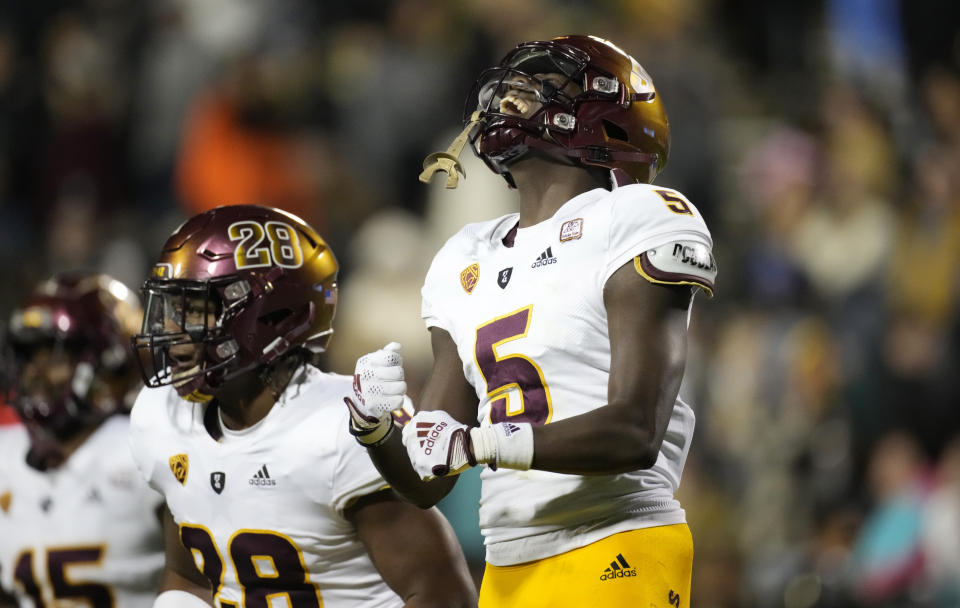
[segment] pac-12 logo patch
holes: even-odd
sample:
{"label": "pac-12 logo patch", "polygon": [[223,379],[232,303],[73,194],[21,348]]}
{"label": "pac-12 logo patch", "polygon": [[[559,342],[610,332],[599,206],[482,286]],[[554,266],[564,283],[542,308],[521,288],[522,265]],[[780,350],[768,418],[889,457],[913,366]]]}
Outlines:
{"label": "pac-12 logo patch", "polygon": [[468,294],[472,293],[479,279],[479,266],[477,263],[473,263],[460,272],[460,281],[463,288]]}
{"label": "pac-12 logo patch", "polygon": [[187,454],[182,453],[180,454],[175,454],[169,458],[169,464],[171,471],[178,482],[184,485],[187,479],[189,467],[189,459]]}
{"label": "pac-12 logo patch", "polygon": [[215,471],[210,474],[210,483],[212,488],[217,494],[221,494],[224,489],[225,485],[225,472]]}
{"label": "pac-12 logo patch", "polygon": [[498,277],[497,282],[499,286],[504,290],[510,280],[512,273],[513,267],[508,267],[503,269],[498,273]]}
{"label": "pac-12 logo patch", "polygon": [[581,238],[583,226],[583,219],[581,218],[571,220],[567,221],[562,225],[560,233],[560,241],[563,242]]}

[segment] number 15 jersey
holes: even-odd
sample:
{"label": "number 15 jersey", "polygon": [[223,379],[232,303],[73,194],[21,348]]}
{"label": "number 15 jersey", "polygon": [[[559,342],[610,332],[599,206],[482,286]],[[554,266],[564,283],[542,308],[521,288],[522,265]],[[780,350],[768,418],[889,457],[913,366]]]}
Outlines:
{"label": "number 15 jersey", "polygon": [[[603,288],[610,275],[632,260],[638,272],[655,282],[689,284],[712,290],[712,275],[703,267],[712,267],[711,236],[698,211],[679,192],[637,183],[610,191],[598,189],[583,193],[564,204],[553,217],[533,226],[517,229],[512,248],[502,241],[518,222],[518,213],[467,226],[450,239],[435,257],[422,290],[422,315],[427,325],[445,329],[456,342],[466,378],[476,390],[479,401],[478,420],[482,425],[511,420],[541,425],[587,413],[606,404],[611,355]],[[588,476],[483,468],[479,523],[484,536],[488,562],[502,567],[559,554],[622,531],[685,522],[685,513],[674,498],[694,429],[694,411],[678,397],[656,463],[653,468],[615,475]],[[652,266],[648,262],[654,253],[662,259]]]}

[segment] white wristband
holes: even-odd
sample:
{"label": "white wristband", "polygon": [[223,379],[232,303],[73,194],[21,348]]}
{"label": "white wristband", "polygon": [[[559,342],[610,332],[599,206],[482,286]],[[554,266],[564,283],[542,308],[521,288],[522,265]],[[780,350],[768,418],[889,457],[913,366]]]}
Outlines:
{"label": "white wristband", "polygon": [[180,590],[168,590],[159,594],[156,598],[153,604],[153,608],[210,608],[210,604],[194,594]]}
{"label": "white wristband", "polygon": [[470,434],[473,453],[478,463],[487,463],[494,471],[498,467],[521,470],[529,470],[532,464],[534,448],[532,428],[531,423],[511,422],[506,422],[484,427],[476,427],[470,430]]}

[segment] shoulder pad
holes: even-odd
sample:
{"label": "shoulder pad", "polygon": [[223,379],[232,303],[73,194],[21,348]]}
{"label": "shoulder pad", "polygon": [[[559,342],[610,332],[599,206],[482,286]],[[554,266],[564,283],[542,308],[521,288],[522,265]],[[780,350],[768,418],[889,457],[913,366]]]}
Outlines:
{"label": "shoulder pad", "polygon": [[650,282],[660,284],[690,285],[702,288],[711,297],[713,296],[714,282],[717,272],[717,265],[709,247],[699,242],[682,240],[670,242],[642,253],[633,260],[636,271]]}

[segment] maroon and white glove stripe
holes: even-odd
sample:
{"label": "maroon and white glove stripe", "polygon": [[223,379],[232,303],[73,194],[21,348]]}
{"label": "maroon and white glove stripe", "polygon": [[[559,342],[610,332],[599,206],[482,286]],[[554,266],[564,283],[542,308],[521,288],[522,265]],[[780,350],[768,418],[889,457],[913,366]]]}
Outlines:
{"label": "maroon and white glove stripe", "polygon": [[[466,427],[455,429],[449,436],[449,449],[447,450],[446,463],[433,466],[432,471],[437,477],[447,475],[453,468],[457,468],[464,462],[474,467],[477,463],[472,450],[469,433]],[[425,454],[431,455],[442,432],[449,425],[445,420],[438,423],[428,422],[416,422],[416,432],[419,443]],[[453,467],[456,462],[457,467]]]}

